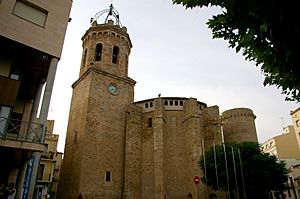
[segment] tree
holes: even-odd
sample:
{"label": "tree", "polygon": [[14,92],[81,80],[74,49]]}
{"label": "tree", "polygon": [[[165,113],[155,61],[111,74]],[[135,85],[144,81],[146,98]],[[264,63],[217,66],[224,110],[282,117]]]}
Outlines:
{"label": "tree", "polygon": [[236,52],[242,50],[246,60],[255,61],[257,66],[261,66],[261,70],[265,76],[264,85],[274,85],[281,89],[282,93],[286,95],[286,100],[295,101],[300,102],[300,75],[299,58],[300,52],[299,48],[300,44],[300,23],[298,19],[298,8],[295,1],[290,0],[286,1],[280,0],[266,0],[262,1],[258,0],[247,1],[241,0],[171,0],[177,4],[182,4],[187,8],[200,7],[217,6],[221,8],[222,13],[212,17],[207,23],[213,34],[213,38],[222,38],[228,41],[230,47],[235,48]]}
{"label": "tree", "polygon": [[[226,146],[220,145],[211,148],[205,153],[205,162],[203,155],[199,162],[200,167],[206,172],[201,180],[215,190],[221,190],[228,191],[227,180],[229,181],[229,188],[232,197],[234,192],[239,194],[242,199],[245,192],[247,198],[264,199],[269,198],[270,191],[282,191],[286,188],[285,184],[287,180],[287,170],[284,162],[278,160],[276,157],[261,151],[258,143],[250,142],[245,142],[237,144],[237,143],[226,144]],[[224,147],[226,150],[226,162],[225,160]]]}

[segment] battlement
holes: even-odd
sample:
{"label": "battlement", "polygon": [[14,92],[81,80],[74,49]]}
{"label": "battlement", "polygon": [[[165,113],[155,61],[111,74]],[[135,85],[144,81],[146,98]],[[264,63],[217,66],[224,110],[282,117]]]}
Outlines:
{"label": "battlement", "polygon": [[255,123],[254,121],[256,117],[251,109],[245,108],[235,108],[223,112],[221,115],[221,121],[223,126],[223,130],[224,138],[225,142],[239,142],[250,141],[257,142],[257,136],[256,132]]}
{"label": "battlement", "polygon": [[233,109],[227,110],[222,113],[221,118],[223,120],[224,120],[232,118],[243,117],[251,117],[255,119],[256,117],[251,109],[247,108],[235,108]]}

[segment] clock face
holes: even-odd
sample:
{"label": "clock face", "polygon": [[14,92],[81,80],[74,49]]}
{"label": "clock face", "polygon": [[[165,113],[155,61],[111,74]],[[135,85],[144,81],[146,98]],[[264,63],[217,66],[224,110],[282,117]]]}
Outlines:
{"label": "clock face", "polygon": [[117,89],[115,85],[111,84],[108,86],[109,93],[110,92],[112,94],[116,94],[117,93]]}

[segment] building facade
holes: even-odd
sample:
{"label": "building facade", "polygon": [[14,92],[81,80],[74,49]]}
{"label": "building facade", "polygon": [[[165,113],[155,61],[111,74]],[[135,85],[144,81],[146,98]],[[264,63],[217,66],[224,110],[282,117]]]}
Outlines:
{"label": "building facade", "polygon": [[47,123],[47,128],[45,140],[44,144],[46,145],[47,149],[47,151],[42,154],[38,170],[36,187],[37,189],[37,196],[42,199],[55,199],[57,198],[57,194],[58,182],[60,173],[62,158],[63,153],[57,151],[57,147],[59,136],[58,134],[54,134],[53,131],[54,124],[54,120],[48,120]]}
{"label": "building facade", "polygon": [[[194,98],[170,97],[160,97],[134,102],[134,86],[136,82],[128,76],[128,61],[132,44],[126,28],[119,25],[118,21],[108,20],[100,24],[95,19],[82,38],[83,46],[83,52],[79,78],[73,85],[73,93],[70,110],[65,149],[59,188],[59,199],[66,199],[75,198],[80,194],[86,199],[110,199],[114,198],[133,199],[160,199],[205,198],[206,187],[202,184],[195,186],[193,179],[197,176],[203,176],[203,172],[199,169],[198,162],[204,151],[215,144],[222,144],[222,125],[224,130],[224,138],[229,142],[240,141],[240,138],[246,136],[249,141],[257,141],[256,130],[254,121],[255,117],[252,111],[246,108],[232,109],[220,115],[218,106],[208,106]],[[240,134],[234,136],[232,132],[236,127],[244,132],[235,132]],[[113,7],[111,6],[109,15],[114,13]]]}
{"label": "building facade", "polygon": [[294,128],[294,132],[296,136],[296,139],[298,143],[298,148],[300,151],[300,107],[299,107],[294,110],[290,112],[291,117],[292,121],[292,124]]}
{"label": "building facade", "polygon": [[261,149],[265,152],[274,155],[280,159],[285,159],[289,158],[294,159],[299,159],[300,161],[300,152],[297,140],[298,135],[295,134],[295,130],[293,125],[289,125],[283,129],[283,133],[280,135],[271,138],[262,144],[261,145]]}
{"label": "building facade", "polygon": [[299,164],[300,166],[300,122],[299,124],[300,118],[300,107],[290,112],[291,117],[292,121],[292,125],[288,125],[288,126],[284,128],[282,134],[274,137],[261,144],[261,150],[266,153],[269,153],[275,156],[280,160],[284,161],[286,163],[286,167],[289,171],[288,182],[287,181],[288,188],[286,194],[288,198],[298,199],[300,194],[299,195],[300,188],[299,183],[300,185],[300,177],[299,173],[300,169]]}
{"label": "building facade", "polygon": [[[60,58],[66,29],[72,2],[71,0],[55,0],[51,1],[43,0],[6,0],[0,2],[0,94],[0,183],[7,184],[14,183],[17,190],[16,198],[33,198],[35,194],[35,187],[36,179],[41,153],[46,150],[44,143],[46,132],[46,125],[47,117],[54,79],[58,62]],[[39,106],[41,114],[37,115]],[[38,116],[39,120],[35,120]],[[42,95],[43,86],[44,90]]]}
{"label": "building facade", "polygon": [[288,125],[287,127],[283,128],[283,133],[272,138],[261,144],[261,147],[262,151],[274,155],[280,159],[295,159],[300,160],[300,107],[290,112],[291,117],[292,121],[292,125]]}

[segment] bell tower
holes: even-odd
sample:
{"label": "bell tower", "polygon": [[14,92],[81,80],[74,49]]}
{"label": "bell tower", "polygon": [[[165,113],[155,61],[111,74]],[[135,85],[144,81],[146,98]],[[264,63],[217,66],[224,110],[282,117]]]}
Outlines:
{"label": "bell tower", "polygon": [[[66,199],[75,198],[80,194],[85,198],[97,198],[102,199],[120,198],[123,192],[124,176],[124,159],[125,143],[126,121],[126,111],[128,106],[134,102],[134,86],[136,82],[132,79],[128,77],[128,60],[132,44],[126,28],[121,25],[118,12],[111,5],[109,9],[104,10],[96,14],[91,20],[91,26],[85,33],[82,38],[82,43],[83,51],[78,80],[72,85],[73,91],[68,124],[64,157],[60,184],[59,199]],[[106,14],[107,14],[104,23],[98,23],[97,19]]]}

